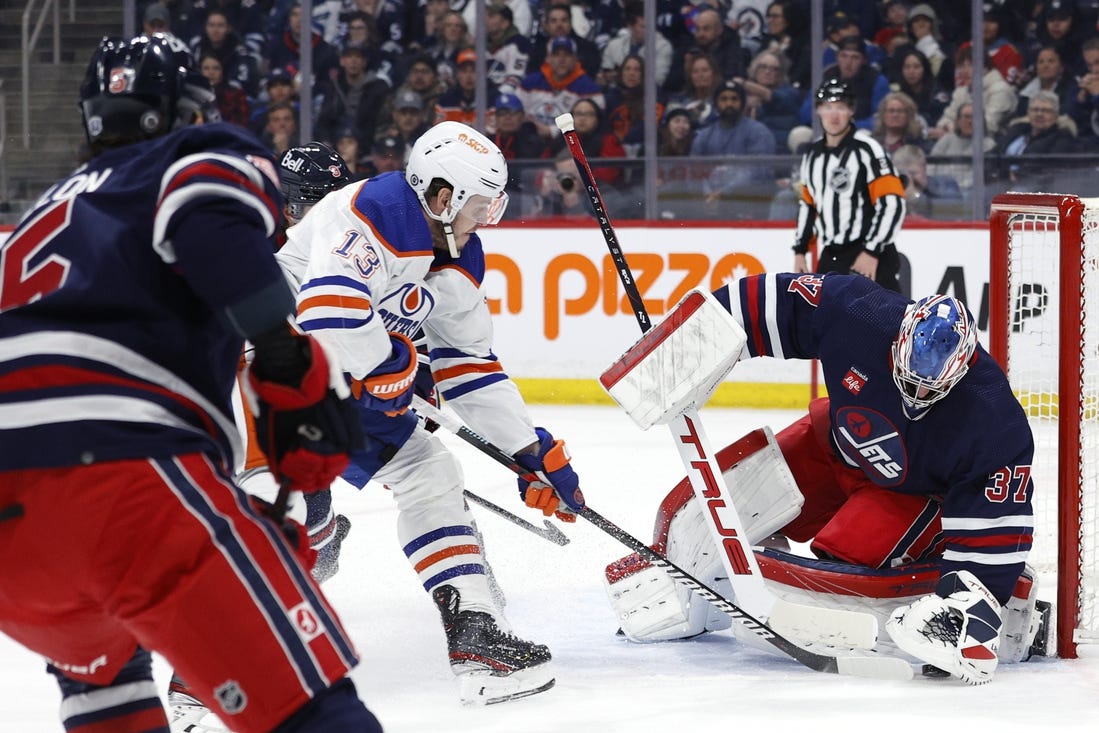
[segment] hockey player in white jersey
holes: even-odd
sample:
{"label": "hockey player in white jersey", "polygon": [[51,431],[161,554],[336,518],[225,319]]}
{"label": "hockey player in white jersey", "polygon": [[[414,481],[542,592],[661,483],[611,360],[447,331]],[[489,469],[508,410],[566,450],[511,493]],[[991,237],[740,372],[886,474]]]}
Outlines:
{"label": "hockey player in white jersey", "polygon": [[452,670],[459,677],[462,702],[488,704],[535,694],[553,686],[548,647],[513,636],[490,592],[483,555],[463,493],[463,475],[454,455],[409,412],[418,359],[410,338],[424,330],[432,374],[441,395],[473,429],[504,448],[544,480],[539,484],[520,484],[520,493],[527,505],[567,518],[585,504],[562,441],[534,426],[518,390],[493,353],[491,317],[483,290],[484,254],[476,229],[499,222],[508,202],[506,162],[496,145],[472,128],[457,122],[442,122],[423,135],[412,149],[405,173],[386,173],[328,195],[292,230],[277,257],[298,293],[298,325],[338,353],[358,404],[367,441],[366,449],[355,454],[344,478],[360,488],[372,480],[389,487],[399,507],[398,534],[405,555],[441,612]]}

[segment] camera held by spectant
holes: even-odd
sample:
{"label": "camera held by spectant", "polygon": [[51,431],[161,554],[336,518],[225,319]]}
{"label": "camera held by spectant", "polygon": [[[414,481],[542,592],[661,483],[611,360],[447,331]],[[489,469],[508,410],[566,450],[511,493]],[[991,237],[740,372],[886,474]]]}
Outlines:
{"label": "camera held by spectant", "polygon": [[571,192],[576,186],[576,178],[571,173],[565,172],[559,172],[556,177],[557,179],[558,185],[563,192]]}

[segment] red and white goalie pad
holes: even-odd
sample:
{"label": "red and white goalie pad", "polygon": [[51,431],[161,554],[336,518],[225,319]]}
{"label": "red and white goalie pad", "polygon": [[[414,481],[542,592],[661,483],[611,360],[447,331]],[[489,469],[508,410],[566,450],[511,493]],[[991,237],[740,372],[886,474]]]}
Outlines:
{"label": "red and white goalie pad", "polygon": [[[652,566],[635,554],[608,565],[604,579],[609,598],[626,636],[634,641],[656,641],[681,638],[730,627],[730,618],[689,589],[676,583],[662,570]],[[804,500],[769,428],[754,431],[716,454],[716,458],[743,524],[748,543],[757,543],[785,525],[798,515]],[[732,589],[700,508],[688,480],[684,479],[669,493],[658,509],[653,546],[673,563],[727,597],[732,597]]]}
{"label": "red and white goalie pad", "polygon": [[600,382],[608,393],[644,431],[655,424],[666,423],[687,410],[699,407],[706,402],[737,361],[746,343],[746,335],[741,325],[708,291],[695,289],[689,292],[658,325],[647,333],[601,375]]}

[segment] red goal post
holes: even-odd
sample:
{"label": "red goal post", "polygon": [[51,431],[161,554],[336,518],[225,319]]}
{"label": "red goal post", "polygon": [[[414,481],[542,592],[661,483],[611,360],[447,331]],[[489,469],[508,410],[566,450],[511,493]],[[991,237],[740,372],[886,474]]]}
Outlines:
{"label": "red goal post", "polygon": [[989,345],[991,354],[1004,368],[1015,393],[1028,414],[1035,439],[1034,482],[1034,543],[1029,562],[1039,572],[1042,597],[1050,598],[1049,588],[1055,586],[1055,649],[1059,657],[1076,658],[1078,643],[1099,643],[1099,526],[1096,522],[1096,505],[1099,494],[1099,199],[1082,199],[1074,195],[1008,193],[995,196],[991,204],[990,235]]}

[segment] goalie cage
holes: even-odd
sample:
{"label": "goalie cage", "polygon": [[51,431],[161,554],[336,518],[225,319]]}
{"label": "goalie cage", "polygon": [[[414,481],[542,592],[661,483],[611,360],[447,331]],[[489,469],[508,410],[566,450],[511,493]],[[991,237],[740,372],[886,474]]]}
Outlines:
{"label": "goalie cage", "polygon": [[1040,588],[1056,587],[1055,621],[1051,646],[1061,658],[1076,658],[1078,644],[1099,642],[1099,527],[1096,522],[1096,506],[1099,495],[1099,200],[1059,194],[1008,193],[995,196],[991,204],[990,231],[989,350],[1007,373],[1011,387],[1025,409],[1034,434],[1034,540],[1029,562],[1040,574]]}

